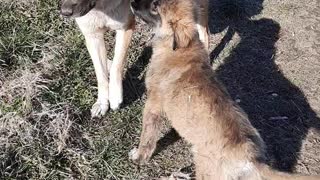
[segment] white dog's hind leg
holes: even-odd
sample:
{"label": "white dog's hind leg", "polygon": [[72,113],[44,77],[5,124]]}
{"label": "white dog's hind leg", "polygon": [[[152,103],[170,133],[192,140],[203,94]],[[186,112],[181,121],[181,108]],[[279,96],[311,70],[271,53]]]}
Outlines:
{"label": "white dog's hind leg", "polygon": [[104,40],[104,35],[103,31],[98,33],[92,33],[85,35],[87,47],[93,62],[97,80],[98,84],[98,98],[96,102],[92,107],[91,112],[91,116],[94,117],[99,117],[105,115],[109,107],[109,100],[108,102],[109,96],[108,69],[108,62],[106,57],[107,53]]}
{"label": "white dog's hind leg", "polygon": [[132,37],[133,32],[132,28],[127,30],[117,30],[116,35],[116,40],[115,51],[113,60],[110,71],[110,75],[109,96],[109,100],[111,109],[115,110],[119,108],[123,100],[123,88],[122,84],[123,74],[125,63],[130,42]]}

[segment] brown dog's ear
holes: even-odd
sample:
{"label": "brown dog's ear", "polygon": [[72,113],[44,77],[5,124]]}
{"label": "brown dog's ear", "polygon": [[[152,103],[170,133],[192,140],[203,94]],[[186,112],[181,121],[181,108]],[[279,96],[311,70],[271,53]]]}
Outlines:
{"label": "brown dog's ear", "polygon": [[180,48],[184,48],[188,47],[190,43],[194,37],[196,32],[193,25],[194,25],[193,23],[187,20],[180,20],[174,23],[171,23],[174,35],[173,40],[173,50],[175,50]]}

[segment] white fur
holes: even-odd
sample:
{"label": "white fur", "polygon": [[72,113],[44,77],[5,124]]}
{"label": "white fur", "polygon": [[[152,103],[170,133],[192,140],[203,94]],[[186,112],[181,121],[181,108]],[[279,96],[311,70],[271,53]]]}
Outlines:
{"label": "white fur", "polygon": [[106,50],[104,41],[103,37],[103,33],[99,33],[95,34],[86,35],[86,40],[87,48],[89,52],[93,62],[97,80],[98,82],[98,98],[96,102],[93,106],[91,110],[92,116],[97,116],[104,115],[108,109],[109,105],[108,99],[109,95],[108,91],[109,87],[108,78],[108,71],[106,55]]}
{"label": "white fur", "polygon": [[206,27],[203,26],[199,24],[197,24],[197,29],[199,34],[199,38],[204,45],[207,50],[208,50],[209,46],[208,37],[208,35]]}
{"label": "white fur", "polygon": [[134,148],[131,150],[130,151],[128,154],[129,158],[129,159],[133,160],[137,160],[139,156],[138,149],[139,148],[134,147],[136,148]]}
{"label": "white fur", "polygon": [[123,100],[123,90],[122,83],[123,71],[125,63],[126,53],[129,45],[128,41],[125,41],[126,35],[125,36],[126,32],[125,30],[117,30],[116,38],[115,53],[114,59],[110,70],[110,77],[109,96],[109,100],[111,109],[115,110],[119,108]]}
{"label": "white fur", "polygon": [[[132,35],[132,30],[128,28],[132,20],[133,15],[130,9],[130,5],[129,0],[98,0],[95,8],[82,17],[76,18],[77,23],[86,40],[87,48],[93,62],[98,84],[98,98],[96,102],[92,107],[91,112],[92,117],[99,117],[105,115],[109,108],[109,102],[112,109],[118,109],[123,100],[123,94],[122,79],[126,56]],[[115,51],[114,55],[113,62],[109,62],[106,56],[107,52],[104,40],[104,34],[108,28],[117,31]],[[108,75],[110,70],[110,76]]]}

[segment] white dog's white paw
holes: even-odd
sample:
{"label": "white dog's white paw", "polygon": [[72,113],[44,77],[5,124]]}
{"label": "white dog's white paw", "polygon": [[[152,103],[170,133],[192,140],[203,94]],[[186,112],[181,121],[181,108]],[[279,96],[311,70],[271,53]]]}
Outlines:
{"label": "white dog's white paw", "polygon": [[109,99],[110,107],[112,110],[116,110],[120,108],[120,106],[123,101],[123,96],[122,92],[123,92],[122,88],[122,84],[121,83],[123,82],[118,83],[112,82],[110,82],[109,87]]}
{"label": "white dog's white paw", "polygon": [[136,148],[134,148],[131,150],[130,151],[128,154],[129,155],[129,159],[133,161],[135,161],[139,158],[138,149],[139,148],[134,147]]}
{"label": "white dog's white paw", "polygon": [[91,111],[91,117],[101,117],[105,115],[109,108],[109,106],[108,102],[104,103],[102,103],[98,101],[92,106]]}

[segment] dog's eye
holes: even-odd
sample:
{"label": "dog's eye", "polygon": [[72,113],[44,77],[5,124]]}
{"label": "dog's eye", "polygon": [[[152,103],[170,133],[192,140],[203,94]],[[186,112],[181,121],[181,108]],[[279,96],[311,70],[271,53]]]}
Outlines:
{"label": "dog's eye", "polygon": [[150,10],[152,14],[157,15],[158,13],[157,9],[160,4],[160,0],[155,0],[151,3],[151,7]]}
{"label": "dog's eye", "polygon": [[160,0],[154,0],[153,3],[155,7],[159,6],[160,4]]}

